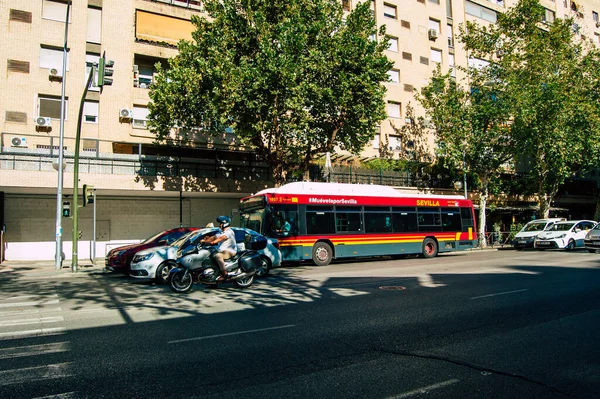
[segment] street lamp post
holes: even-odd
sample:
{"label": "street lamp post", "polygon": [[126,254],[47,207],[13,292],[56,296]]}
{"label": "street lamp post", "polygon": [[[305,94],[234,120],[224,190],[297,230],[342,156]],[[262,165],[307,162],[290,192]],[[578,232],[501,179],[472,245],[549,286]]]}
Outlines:
{"label": "street lamp post", "polygon": [[63,184],[64,156],[63,152],[64,142],[65,101],[65,95],[67,60],[67,44],[68,32],[69,16],[71,4],[71,0],[69,0],[67,4],[64,39],[62,71],[61,96],[61,111],[60,118],[59,141],[59,156],[57,168],[58,175],[56,209],[56,242],[55,265],[55,270],[59,271],[62,266],[63,255],[62,244],[62,228]]}

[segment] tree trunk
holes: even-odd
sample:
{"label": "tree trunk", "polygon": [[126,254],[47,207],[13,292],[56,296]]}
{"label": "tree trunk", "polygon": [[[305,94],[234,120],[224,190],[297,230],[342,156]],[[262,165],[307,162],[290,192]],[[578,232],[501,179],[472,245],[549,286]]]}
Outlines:
{"label": "tree trunk", "polygon": [[545,194],[544,195],[540,195],[539,202],[539,212],[540,218],[548,218],[549,216],[550,210],[551,198],[549,195]]}
{"label": "tree trunk", "polygon": [[488,185],[486,180],[482,179],[482,187],[480,191],[479,212],[479,244],[479,248],[483,248],[487,247],[487,241],[485,233],[486,221],[486,207],[488,196]]}
{"label": "tree trunk", "polygon": [[600,196],[597,196],[596,203],[595,211],[594,216],[594,220],[596,221],[600,221]]}

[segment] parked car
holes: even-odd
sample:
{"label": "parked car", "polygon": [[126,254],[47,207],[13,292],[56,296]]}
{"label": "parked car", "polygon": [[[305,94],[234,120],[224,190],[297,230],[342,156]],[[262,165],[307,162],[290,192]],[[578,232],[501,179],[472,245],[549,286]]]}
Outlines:
{"label": "parked car", "polygon": [[[183,246],[194,245],[198,245],[201,239],[207,236],[216,234],[219,230],[218,228],[206,228],[192,232],[169,245],[149,248],[136,253],[131,263],[131,276],[136,278],[153,279],[158,283],[166,283],[170,271],[176,264],[176,254],[178,249]],[[267,242],[266,248],[258,251],[261,255],[261,266],[257,273],[257,277],[263,277],[267,276],[273,267],[280,267],[282,258],[279,248],[279,244],[276,239],[266,238]],[[236,237],[238,251],[245,250],[245,242],[249,242],[252,236],[260,236],[260,234],[250,229],[236,227],[232,227]]]}
{"label": "parked car", "polygon": [[570,221],[558,222],[553,225],[547,230],[543,231],[536,236],[534,243],[534,247],[542,250],[546,249],[559,248],[571,250],[577,247],[584,247],[584,239],[587,233],[596,226],[597,222],[589,220],[578,220],[576,221]]}
{"label": "parked car", "polygon": [[113,249],[108,252],[105,259],[105,266],[107,270],[129,274],[130,272],[130,263],[135,254],[141,250],[148,248],[159,246],[169,245],[182,236],[192,231],[198,230],[198,228],[192,227],[182,227],[159,232],[142,241],[141,243],[122,246]]}
{"label": "parked car", "polygon": [[600,223],[593,228],[589,231],[585,237],[584,242],[585,248],[591,253],[593,253],[600,249]]}
{"label": "parked car", "polygon": [[516,234],[512,242],[515,249],[531,248],[534,244],[535,237],[542,231],[547,229],[555,223],[561,221],[567,221],[563,218],[550,218],[548,219],[539,219],[531,221],[525,224],[521,230]]}

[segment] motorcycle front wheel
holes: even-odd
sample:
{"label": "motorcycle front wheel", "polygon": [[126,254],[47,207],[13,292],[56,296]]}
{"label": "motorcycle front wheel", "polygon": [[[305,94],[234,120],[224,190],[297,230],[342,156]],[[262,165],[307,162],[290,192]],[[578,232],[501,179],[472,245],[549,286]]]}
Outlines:
{"label": "motorcycle front wheel", "polygon": [[191,273],[187,272],[186,274],[186,270],[180,270],[171,276],[169,280],[169,285],[172,291],[178,293],[186,293],[190,291],[192,287],[193,283],[193,279]]}
{"label": "motorcycle front wheel", "polygon": [[246,277],[245,277],[235,280],[233,280],[233,285],[239,288],[246,288],[252,285],[253,281],[254,281],[255,275],[251,275]]}

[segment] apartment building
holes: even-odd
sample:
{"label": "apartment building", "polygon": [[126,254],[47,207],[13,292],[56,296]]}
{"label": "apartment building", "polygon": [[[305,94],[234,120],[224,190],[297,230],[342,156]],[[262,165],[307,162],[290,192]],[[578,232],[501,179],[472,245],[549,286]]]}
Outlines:
{"label": "apartment building", "polygon": [[[0,67],[4,72],[0,77],[0,184],[3,233],[6,259],[53,259],[55,251],[58,172],[59,137],[62,128],[64,138],[63,149],[66,163],[63,174],[63,196],[66,203],[73,194],[74,155],[80,105],[83,99],[78,187],[91,184],[97,191],[95,224],[91,206],[79,209],[79,225],[82,235],[78,249],[80,260],[90,255],[93,228],[96,232],[96,255],[102,256],[108,247],[145,238],[156,231],[177,226],[203,226],[219,214],[235,215],[239,198],[272,184],[268,168],[249,150],[240,146],[233,134],[225,133],[219,139],[200,137],[196,149],[174,148],[170,151],[153,145],[153,136],[146,126],[148,89],[154,79],[156,62],[167,66],[167,60],[177,54],[176,43],[181,39],[191,39],[191,16],[203,12],[200,0],[73,0],[67,25],[67,0],[12,0],[0,3],[0,30],[4,39],[0,52]],[[397,155],[401,144],[395,130],[406,124],[406,109],[409,104],[422,113],[412,95],[425,84],[438,63],[445,69],[473,62],[454,40],[458,26],[466,20],[490,23],[513,2],[501,0],[374,0],[371,6],[378,25],[385,25],[392,38],[387,56],[394,62],[387,94],[388,119],[382,122],[378,134],[364,151],[364,156],[376,156],[384,142]],[[584,34],[599,42],[598,14],[600,3],[590,0],[580,4],[565,0],[543,0],[548,19],[579,13]],[[83,98],[85,84],[92,66],[103,54],[114,63],[113,83],[101,92],[93,86]],[[62,218],[63,252],[70,258],[72,219]],[[65,94],[64,123],[61,127],[61,98],[63,87]],[[179,168],[192,173],[193,180],[179,178]],[[343,7],[349,11],[359,2],[342,0]],[[63,69],[65,37],[67,41],[67,63]]]}

